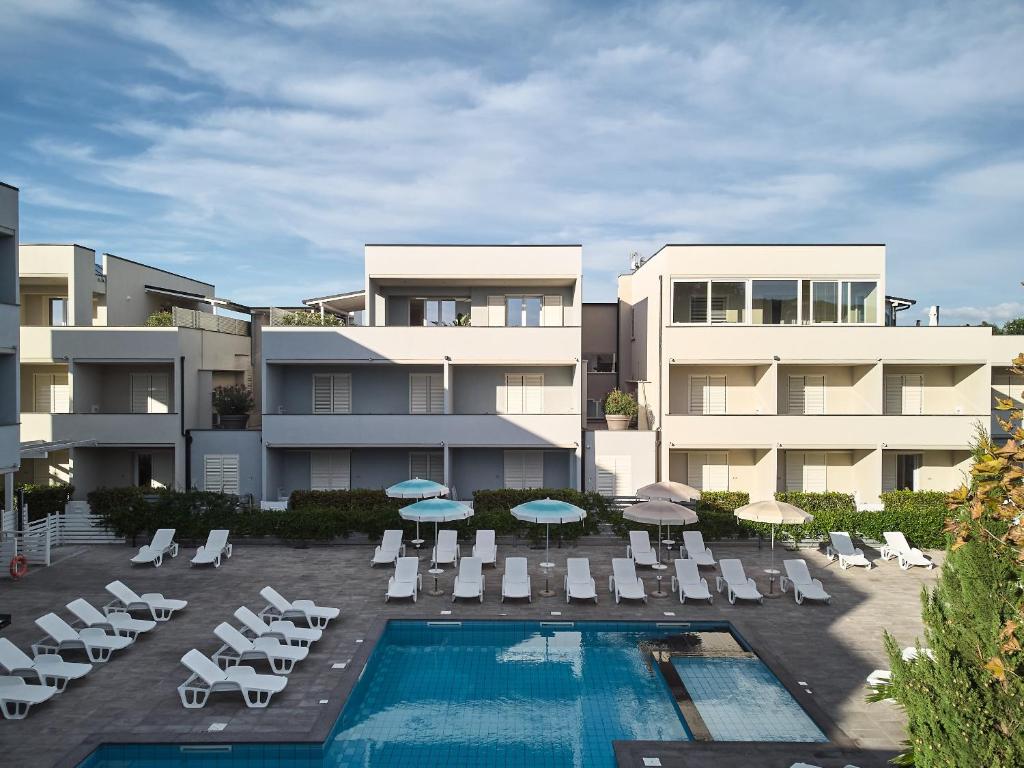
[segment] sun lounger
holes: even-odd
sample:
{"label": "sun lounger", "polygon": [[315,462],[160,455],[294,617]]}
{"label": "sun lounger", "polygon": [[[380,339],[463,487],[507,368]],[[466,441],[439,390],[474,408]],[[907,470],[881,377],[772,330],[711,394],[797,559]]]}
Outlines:
{"label": "sun lounger", "polygon": [[402,542],[403,531],[395,529],[385,530],[381,542],[375,549],[373,557],[371,562],[371,566],[380,564],[393,565],[398,558],[405,555],[405,546]]}
{"label": "sun lounger", "polygon": [[157,626],[155,621],[146,619],[136,619],[124,612],[112,612],[106,616],[84,599],[80,598],[67,604],[67,608],[87,627],[96,627],[102,629],[109,629],[116,634],[135,640],[140,634],[150,631]]}
{"label": "sun lounger", "polygon": [[829,604],[832,598],[824,589],[821,580],[811,578],[806,561],[802,559],[784,560],[785,575],[780,578],[781,591],[785,593],[790,582],[793,587],[795,603],[800,604],[806,599],[821,600]]}
{"label": "sun lounger", "polygon": [[289,602],[272,587],[266,585],[259,594],[268,601],[268,606],[259,614],[261,618],[284,619],[290,620],[299,619],[304,619],[309,627],[320,629],[325,628],[329,621],[339,618],[340,609],[332,607],[318,606],[310,600],[300,599]]}
{"label": "sun lounger", "polygon": [[178,689],[183,706],[187,708],[202,708],[211,693],[226,690],[236,690],[241,693],[248,707],[262,708],[268,705],[273,694],[281,692],[286,687],[288,680],[285,676],[258,674],[252,666],[234,666],[224,670],[198,650],[192,649],[180,659],[192,674]]}
{"label": "sun lounger", "polygon": [[566,563],[567,569],[564,583],[567,604],[572,599],[593,599],[596,605],[598,600],[595,581],[591,575],[588,558],[567,558]]}
{"label": "sun lounger", "polygon": [[206,544],[199,547],[195,555],[190,562],[190,565],[207,565],[211,564],[220,568],[222,556],[230,558],[233,552],[233,546],[228,542],[229,530],[215,529],[209,532]]}
{"label": "sun lounger", "polygon": [[176,557],[179,549],[178,544],[174,542],[175,529],[157,529],[150,544],[142,546],[137,554],[130,559],[132,564],[151,564],[158,568],[162,563],[164,556]]}
{"label": "sun lounger", "polygon": [[[934,654],[932,650],[928,648],[923,648],[919,651],[917,647],[911,646],[903,648],[901,655],[903,660],[909,662],[921,657],[934,661]],[[892,674],[891,670],[877,669],[871,672],[866,680],[866,684],[870,687],[886,684],[890,682]]]}
{"label": "sun lounger", "polygon": [[49,613],[37,619],[35,623],[54,641],[55,645],[45,640],[40,641],[32,645],[34,654],[53,652],[59,653],[63,650],[80,649],[84,650],[92,663],[102,663],[108,661],[114,651],[126,648],[134,642],[131,638],[115,635],[109,635],[100,628],[85,628],[77,631],[54,613]]}
{"label": "sun lounger", "polygon": [[307,648],[288,645],[275,638],[268,637],[247,638],[225,621],[215,627],[214,634],[226,644],[214,654],[213,660],[219,664],[224,662],[226,666],[233,666],[251,659],[266,659],[275,674],[289,674],[297,662],[306,658],[309,652]]}
{"label": "sun lounger", "polygon": [[457,531],[446,529],[438,531],[438,539],[432,553],[432,563],[436,566],[442,564],[448,564],[457,565],[461,554],[459,545],[457,541]]}
{"label": "sun lounger", "polygon": [[613,573],[609,577],[609,591],[614,593],[616,603],[619,603],[621,598],[632,599],[640,599],[647,603],[647,596],[642,581],[636,574],[634,560],[630,558],[614,558],[612,562],[613,566]]}
{"label": "sun lounger", "polygon": [[897,558],[900,569],[907,570],[914,566],[921,566],[929,569],[934,568],[934,563],[919,549],[911,547],[902,532],[884,532],[883,536],[886,542],[881,548],[881,557],[885,560]]}
{"label": "sun lounger", "polygon": [[513,599],[527,598],[532,603],[531,581],[528,572],[527,557],[508,557],[505,561],[505,570],[502,580],[502,603],[506,598]]}
{"label": "sun lounger", "polygon": [[114,581],[106,585],[106,589],[115,599],[103,607],[105,614],[116,612],[147,611],[156,622],[168,621],[176,611],[184,609],[189,604],[185,600],[165,598],[161,593],[146,593],[139,596],[122,582]]}
{"label": "sun lounger", "polygon": [[54,686],[28,684],[23,678],[16,676],[0,676],[0,711],[5,719],[18,720],[26,717],[31,706],[44,702],[53,697],[59,690]]}
{"label": "sun lounger", "polygon": [[472,555],[479,558],[483,564],[496,565],[496,555],[495,530],[478,530],[476,533],[476,540],[472,550]]}
{"label": "sun lounger", "polygon": [[276,637],[292,645],[300,647],[309,647],[312,643],[321,639],[322,630],[314,628],[299,628],[291,620],[271,620],[269,623],[246,607],[242,606],[234,612],[234,616],[242,623],[244,628],[255,637]]}
{"label": "sun lounger", "polygon": [[65,662],[59,654],[52,653],[38,655],[34,658],[30,657],[7,638],[0,638],[0,667],[9,675],[25,677],[36,677],[40,684],[53,687],[60,691],[64,690],[70,680],[79,679],[91,671],[93,665],[86,663]]}
{"label": "sun lounger", "polygon": [[672,591],[678,592],[680,603],[684,603],[687,598],[694,600],[707,600],[710,605],[713,601],[713,596],[708,587],[707,581],[700,576],[696,561],[689,559],[676,559],[674,563],[675,567],[675,574],[672,578],[671,585]]}
{"label": "sun lounger", "polygon": [[700,531],[683,531],[683,545],[688,559],[695,560],[699,566],[715,567],[716,562],[710,549],[705,546],[702,535]]}
{"label": "sun lounger", "polygon": [[484,597],[485,578],[482,573],[482,563],[479,557],[463,557],[459,562],[459,571],[455,578],[454,583],[452,602],[459,598],[478,598],[482,604]]}
{"label": "sun lounger", "polygon": [[843,532],[829,532],[831,544],[826,549],[826,555],[831,559],[837,558],[841,568],[845,570],[852,566],[860,566],[870,569],[872,564],[865,556],[862,550],[854,547],[849,533]]}
{"label": "sun lounger", "polygon": [[649,535],[647,531],[629,531],[630,544],[626,547],[626,558],[632,558],[636,565],[648,566],[652,566],[658,563],[657,553],[651,545]]}
{"label": "sun lounger", "polygon": [[735,604],[736,599],[755,600],[763,604],[763,596],[756,587],[754,580],[746,577],[741,561],[737,559],[722,559],[719,564],[723,575],[716,577],[716,585],[719,592],[727,587],[729,603]]}
{"label": "sun lounger", "polygon": [[422,577],[419,573],[419,557],[402,557],[397,560],[394,576],[390,577],[385,598],[386,602],[393,598],[412,598],[413,602],[417,601],[418,592],[422,589]]}

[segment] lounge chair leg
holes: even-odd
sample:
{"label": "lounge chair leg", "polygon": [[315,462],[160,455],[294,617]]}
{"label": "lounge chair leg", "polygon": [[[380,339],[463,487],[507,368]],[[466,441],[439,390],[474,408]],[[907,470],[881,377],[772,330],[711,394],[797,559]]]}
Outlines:
{"label": "lounge chair leg", "polygon": [[96,663],[103,663],[108,662],[112,654],[112,649],[93,646],[88,646],[86,650],[91,662]]}
{"label": "lounge chair leg", "polygon": [[16,720],[25,718],[28,712],[29,704],[25,702],[21,702],[3,701],[0,705],[4,718],[7,719]]}
{"label": "lounge chair leg", "polygon": [[209,690],[181,685],[178,689],[179,694],[183,707],[187,708],[196,709],[204,707],[210,692]]}

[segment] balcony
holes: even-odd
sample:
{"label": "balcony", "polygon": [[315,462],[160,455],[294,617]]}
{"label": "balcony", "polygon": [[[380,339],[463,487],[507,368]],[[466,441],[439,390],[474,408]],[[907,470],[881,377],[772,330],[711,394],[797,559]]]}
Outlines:
{"label": "balcony", "polygon": [[269,447],[296,446],[368,446],[376,447],[399,446],[439,446],[442,442],[452,446],[486,446],[519,447],[572,446],[580,440],[580,414],[473,415],[463,414],[412,415],[408,414],[354,414],[332,415],[294,414],[264,414],[262,425],[264,443]]}
{"label": "balcony", "polygon": [[16,305],[0,303],[0,349],[9,349],[15,346],[19,343],[19,333],[18,329],[19,321],[19,309]]}
{"label": "balcony", "polygon": [[93,441],[101,445],[165,445],[175,443],[180,435],[180,419],[178,414],[118,413],[68,413],[60,414],[38,413],[21,413],[21,441]]}
{"label": "balcony", "polygon": [[5,469],[17,466],[19,462],[19,428],[17,424],[7,424],[0,426],[0,469]]}

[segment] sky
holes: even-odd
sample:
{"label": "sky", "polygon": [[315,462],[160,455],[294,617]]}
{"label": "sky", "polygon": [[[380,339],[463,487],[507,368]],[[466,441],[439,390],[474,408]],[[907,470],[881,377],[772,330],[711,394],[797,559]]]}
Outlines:
{"label": "sky", "polygon": [[214,282],[222,296],[253,305],[292,305],[302,298],[361,287],[364,242],[583,243],[585,300],[610,301],[630,253],[651,254],[663,243],[886,242],[889,293],[919,300],[900,322],[926,317],[929,304],[943,305],[943,323],[1001,322],[1024,314],[1024,2],[715,2],[641,3],[378,0],[364,5],[328,1],[148,3],[89,0],[4,0],[0,78],[0,179],[20,188],[22,242],[74,242]]}

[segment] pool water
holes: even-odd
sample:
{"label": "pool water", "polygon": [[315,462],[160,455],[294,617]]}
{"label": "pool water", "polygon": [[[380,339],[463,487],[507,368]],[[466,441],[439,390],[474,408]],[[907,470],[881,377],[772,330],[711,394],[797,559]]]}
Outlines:
{"label": "pool water", "polygon": [[[210,768],[277,765],[292,768],[400,767],[515,768],[613,767],[613,740],[686,740],[692,737],[669,684],[682,680],[706,728],[716,740],[825,741],[825,737],[776,678],[724,624],[655,624],[647,622],[434,622],[389,621],[327,742],[322,745],[234,745],[217,748],[163,745],[113,745],[102,747],[81,765],[91,768],[130,768],[153,764]],[[658,650],[671,651],[657,662]]]}

